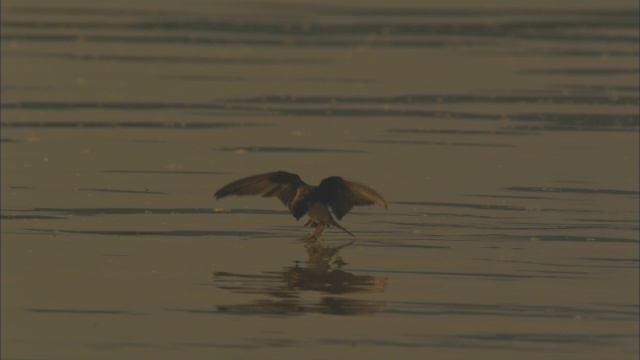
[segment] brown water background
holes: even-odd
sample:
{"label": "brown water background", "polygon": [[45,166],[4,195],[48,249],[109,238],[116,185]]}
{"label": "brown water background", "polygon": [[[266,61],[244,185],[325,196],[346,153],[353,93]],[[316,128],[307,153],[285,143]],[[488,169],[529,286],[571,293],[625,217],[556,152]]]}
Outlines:
{"label": "brown water background", "polygon": [[[638,1],[479,1],[282,2],[278,1],[9,1],[2,1],[1,48],[2,53],[1,124],[2,207],[1,359],[638,359],[639,350],[639,45]],[[340,230],[326,229],[320,246],[298,242],[308,232],[276,200],[251,197],[212,199],[220,186],[241,177],[279,169],[295,172],[312,185],[329,175],[342,175],[371,185],[389,201],[389,209],[358,207],[340,222],[358,237],[354,243]]]}

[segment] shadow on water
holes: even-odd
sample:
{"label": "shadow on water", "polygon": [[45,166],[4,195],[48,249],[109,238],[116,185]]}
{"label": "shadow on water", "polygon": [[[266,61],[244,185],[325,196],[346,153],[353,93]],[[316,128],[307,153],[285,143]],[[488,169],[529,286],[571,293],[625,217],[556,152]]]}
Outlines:
{"label": "shadow on water", "polygon": [[[111,208],[35,208],[28,210],[15,210],[22,212],[51,213],[56,215],[79,216],[116,215],[138,215],[142,214],[146,215],[157,214],[186,214],[190,215],[197,214],[235,214],[239,213],[244,214],[273,215],[286,214],[290,212],[283,210],[242,209],[202,208],[118,208],[115,207]],[[3,214],[3,216],[12,216],[8,214]]]}
{"label": "shadow on water", "polygon": [[[505,37],[523,42],[561,42],[564,46],[534,47],[528,51],[538,50],[548,54],[593,54],[615,56],[631,56],[635,53],[633,48],[629,50],[604,49],[597,52],[583,48],[585,43],[602,43],[636,44],[638,36],[632,32],[628,34],[621,32],[613,36],[605,30],[612,28],[633,31],[637,30],[638,21],[634,11],[622,11],[618,9],[570,9],[562,10],[505,8],[497,9],[474,8],[470,9],[446,8],[436,9],[417,7],[387,6],[383,8],[369,7],[365,10],[357,7],[304,5],[304,15],[311,11],[317,16],[311,23],[306,16],[287,16],[286,20],[278,15],[286,5],[286,14],[300,14],[303,9],[288,3],[277,6],[269,5],[257,6],[254,11],[259,11],[260,16],[244,16],[241,21],[233,17],[182,10],[169,16],[167,11],[94,9],[87,7],[41,8],[25,6],[8,6],[8,13],[22,15],[3,22],[2,40],[73,42],[77,40],[77,33],[83,34],[83,41],[89,43],[162,44],[181,43],[212,45],[233,44],[246,46],[347,47],[361,45],[364,40],[372,47],[426,47],[463,46],[471,44],[492,44]],[[33,22],[32,17],[45,14],[52,18],[45,24]],[[322,21],[335,16],[357,19],[349,22]],[[78,20],[88,16],[99,14],[102,20],[90,22]],[[73,29],[75,33],[60,33],[57,29]],[[511,53],[521,54],[523,50],[519,47]],[[474,21],[480,15],[486,21]],[[434,17],[444,21],[429,21]],[[121,21],[108,21],[114,17]]]}
{"label": "shadow on water", "polygon": [[50,234],[54,236],[58,235],[62,233],[71,234],[98,235],[119,236],[158,236],[181,237],[219,236],[248,237],[256,237],[269,235],[268,233],[260,232],[238,231],[195,230],[179,230],[157,231],[129,230],[68,230],[46,229],[37,229],[25,229],[27,230],[42,233]]}
{"label": "shadow on water", "polygon": [[[319,242],[305,242],[307,260],[301,265],[299,261],[293,266],[288,266],[280,271],[267,271],[260,274],[243,274],[223,272],[214,272],[213,277],[214,284],[220,288],[238,293],[266,295],[269,299],[260,299],[248,304],[219,305],[216,310],[223,313],[247,315],[265,314],[294,315],[306,313],[315,313],[341,315],[370,315],[383,311],[386,304],[379,302],[354,299],[337,296],[358,293],[375,293],[384,291],[387,285],[387,278],[353,274],[343,269],[347,263],[338,255],[339,251],[353,243],[335,247],[324,246]],[[330,294],[330,296],[323,296],[318,300],[301,300],[302,295],[307,292],[314,292],[322,294]]]}
{"label": "shadow on water", "polygon": [[225,147],[218,149],[221,151],[234,152],[238,153],[259,152],[264,152],[283,153],[287,152],[296,153],[362,153],[365,151],[355,150],[339,149],[317,148],[286,147],[269,147],[252,146],[248,147]]}
{"label": "shadow on water", "polygon": [[69,309],[47,308],[29,308],[24,311],[41,314],[52,314],[75,315],[144,315],[146,314],[120,310],[115,310],[93,309]]}

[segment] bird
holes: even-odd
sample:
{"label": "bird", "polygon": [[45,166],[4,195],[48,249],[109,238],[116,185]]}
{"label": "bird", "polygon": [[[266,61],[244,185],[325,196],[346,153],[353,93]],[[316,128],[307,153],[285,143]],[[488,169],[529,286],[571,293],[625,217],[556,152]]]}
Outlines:
{"label": "bird", "polygon": [[355,206],[376,204],[387,210],[388,205],[381,195],[366,185],[338,176],[331,176],[324,179],[316,186],[307,184],[296,174],[284,171],[277,171],[246,177],[232,182],[222,187],[213,195],[216,200],[232,195],[260,195],[264,197],[277,197],[290,211],[297,221],[306,214],[309,219],[305,225],[316,229],[305,238],[317,240],[324,228],[333,226],[338,228],[355,238],[353,234],[339,224],[332,216],[330,209],[339,221]]}

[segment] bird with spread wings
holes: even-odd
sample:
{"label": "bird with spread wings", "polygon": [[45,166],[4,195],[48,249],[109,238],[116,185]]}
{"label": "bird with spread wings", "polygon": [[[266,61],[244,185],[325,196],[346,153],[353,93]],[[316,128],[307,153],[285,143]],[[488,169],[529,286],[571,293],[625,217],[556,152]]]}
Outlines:
{"label": "bird with spread wings", "polygon": [[298,220],[306,214],[309,218],[308,222],[304,225],[315,227],[315,231],[309,234],[308,238],[316,239],[323,232],[325,226],[334,226],[341,229],[353,237],[355,236],[335,221],[329,210],[340,220],[355,206],[376,204],[383,208],[387,209],[387,203],[377,192],[365,185],[337,176],[332,176],[324,179],[316,186],[306,184],[298,175],[283,171],[278,171],[269,173],[251,176],[234,181],[219,189],[213,196],[218,199],[231,195],[260,195],[264,197],[277,197],[284,205],[288,207],[293,216]]}

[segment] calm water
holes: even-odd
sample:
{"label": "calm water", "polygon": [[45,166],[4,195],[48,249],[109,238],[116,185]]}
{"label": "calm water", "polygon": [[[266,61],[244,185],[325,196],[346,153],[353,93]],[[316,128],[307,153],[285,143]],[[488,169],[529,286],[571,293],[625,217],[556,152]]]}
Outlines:
{"label": "calm water", "polygon": [[[401,1],[345,5],[338,2],[150,2],[145,0],[97,2],[2,1],[2,97],[1,101],[2,191],[2,359],[389,359],[637,359],[639,352],[639,23],[637,2],[541,1],[519,5],[506,1],[415,2]],[[277,200],[252,197],[211,198],[217,188],[240,177],[281,169],[294,172],[313,185],[329,175],[341,175],[369,184],[386,198],[390,208],[358,207],[340,222],[358,237],[355,242],[340,230],[326,229],[321,244],[307,244],[296,240],[308,233]]]}

